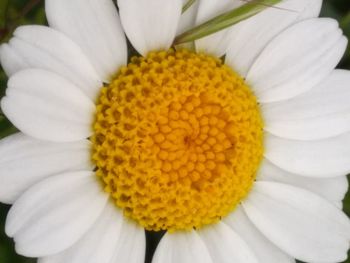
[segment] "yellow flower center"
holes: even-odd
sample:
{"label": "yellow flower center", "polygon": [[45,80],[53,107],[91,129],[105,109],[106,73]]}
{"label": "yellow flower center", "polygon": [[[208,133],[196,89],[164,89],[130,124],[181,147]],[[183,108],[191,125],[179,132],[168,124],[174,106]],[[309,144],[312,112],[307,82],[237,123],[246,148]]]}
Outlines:
{"label": "yellow flower center", "polygon": [[152,52],[146,57],[133,58],[129,65],[121,69],[117,76],[108,86],[102,89],[98,103],[93,138],[93,160],[96,166],[97,176],[102,179],[106,192],[110,193],[117,206],[123,210],[126,216],[135,220],[147,230],[188,230],[216,222],[233,210],[251,189],[257,169],[262,158],[263,144],[262,120],[256,99],[243,79],[218,59],[202,54],[197,54],[186,50],[176,51]]}

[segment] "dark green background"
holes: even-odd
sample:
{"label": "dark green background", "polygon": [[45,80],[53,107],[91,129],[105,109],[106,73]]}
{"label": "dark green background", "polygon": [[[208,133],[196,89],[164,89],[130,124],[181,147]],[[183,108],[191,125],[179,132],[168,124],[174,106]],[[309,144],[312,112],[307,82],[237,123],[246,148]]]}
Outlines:
{"label": "dark green background", "polygon": [[[11,33],[18,25],[27,24],[45,24],[46,22],[43,6],[43,0],[0,0],[0,43],[6,42],[11,35]],[[4,234],[4,223],[9,206],[3,205],[0,204],[0,263],[30,263],[37,262],[33,259],[29,259],[18,256],[14,251],[13,242]],[[338,20],[346,35],[350,38],[350,0],[324,0],[324,5],[322,13],[322,16],[332,17]],[[2,116],[0,111],[0,138],[5,136],[14,131],[7,120]],[[150,262],[151,251],[154,249],[159,238],[159,234],[147,234],[148,246],[147,261]],[[7,79],[0,67],[0,98],[4,93]],[[350,48],[348,48],[345,56],[341,63],[340,67],[350,69]],[[348,194],[344,202],[344,210],[350,217],[350,194]],[[350,259],[345,262],[350,263]]]}

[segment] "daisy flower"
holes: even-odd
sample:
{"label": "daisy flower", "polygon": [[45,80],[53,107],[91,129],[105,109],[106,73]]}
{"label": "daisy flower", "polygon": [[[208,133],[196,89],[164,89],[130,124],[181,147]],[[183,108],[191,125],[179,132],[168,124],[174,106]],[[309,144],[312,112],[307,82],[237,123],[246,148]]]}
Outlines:
{"label": "daisy flower", "polygon": [[[186,0],[118,0],[117,8],[111,0],[45,0],[45,7],[49,26],[21,26],[15,31],[12,39],[0,48],[0,61],[9,78],[6,95],[1,102],[2,111],[20,132],[0,141],[0,201],[13,205],[8,215],[5,229],[8,236],[13,237],[19,254],[39,258],[39,263],[79,263],[144,262],[146,245],[145,231],[165,231],[153,257],[153,263],[199,262],[204,263],[291,263],[296,259],[308,262],[334,263],[346,260],[350,236],[350,223],[340,204],[348,188],[346,174],[350,172],[350,72],[335,69],[348,43],[335,20],[318,17],[322,0],[287,0],[231,27],[195,41],[194,45],[173,46],[175,37],[191,28],[231,9],[239,8],[246,1],[230,0],[199,0],[182,13]],[[128,58],[127,38],[140,55]]]}

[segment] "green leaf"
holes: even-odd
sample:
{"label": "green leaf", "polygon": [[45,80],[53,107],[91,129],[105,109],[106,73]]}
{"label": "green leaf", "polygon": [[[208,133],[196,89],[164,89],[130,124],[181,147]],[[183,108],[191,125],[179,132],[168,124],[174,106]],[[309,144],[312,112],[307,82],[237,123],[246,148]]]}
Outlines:
{"label": "green leaf", "polygon": [[350,12],[348,12],[346,16],[343,17],[340,21],[340,26],[343,30],[345,35],[350,36]]}
{"label": "green leaf", "polygon": [[216,17],[190,30],[185,32],[177,37],[174,42],[175,45],[196,40],[217,32],[233,25],[237,23],[255,15],[267,8],[272,6],[282,1],[280,0],[252,0],[238,8],[227,12]]}
{"label": "green leaf", "polygon": [[[350,39],[350,12],[347,13],[347,14],[340,19],[340,26],[342,29],[345,36],[349,39]],[[347,49],[343,57],[341,66],[347,66],[347,68],[350,64],[350,46],[348,45]]]}
{"label": "green leaf", "polygon": [[195,0],[188,0],[185,5],[184,5],[182,9],[182,13],[184,13],[197,1]]}
{"label": "green leaf", "polygon": [[6,23],[6,17],[7,9],[9,1],[10,0],[0,0],[0,27],[4,27]]}
{"label": "green leaf", "polygon": [[16,132],[18,130],[2,115],[0,115],[0,139],[1,139],[12,134]]}
{"label": "green leaf", "polygon": [[[350,216],[350,192],[348,192],[345,197],[343,201],[343,209],[345,213],[349,216]],[[348,181],[350,181],[350,175],[347,176]]]}
{"label": "green leaf", "polygon": [[331,1],[325,1],[322,6],[321,15],[321,17],[332,17],[338,20],[340,20],[342,17],[342,15],[339,9],[338,11],[334,4],[334,2],[333,0]]}

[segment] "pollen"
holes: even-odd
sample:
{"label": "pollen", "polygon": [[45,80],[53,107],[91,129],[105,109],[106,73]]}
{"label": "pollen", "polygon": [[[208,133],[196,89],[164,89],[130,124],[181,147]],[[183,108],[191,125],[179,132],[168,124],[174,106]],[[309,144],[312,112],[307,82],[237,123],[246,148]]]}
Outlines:
{"label": "pollen", "polygon": [[97,110],[93,128],[94,134],[91,139],[93,147],[92,158],[96,168],[96,174],[116,204],[123,212],[125,216],[136,221],[146,229],[155,231],[166,230],[171,231],[197,229],[217,222],[234,210],[237,205],[247,196],[253,184],[263,153],[263,123],[256,98],[242,78],[218,59],[204,54],[199,54],[184,50],[176,51],[170,50],[150,53],[147,57],[134,57],[127,66],[122,68],[110,84],[102,89],[97,105]]}

